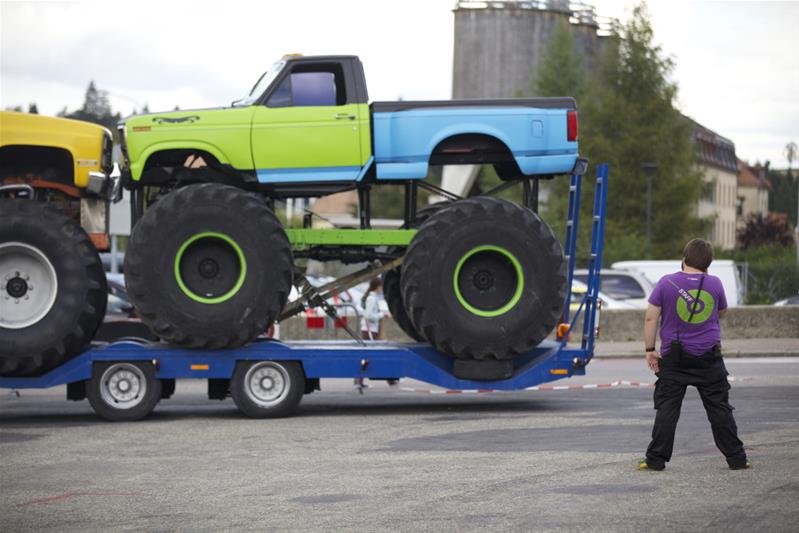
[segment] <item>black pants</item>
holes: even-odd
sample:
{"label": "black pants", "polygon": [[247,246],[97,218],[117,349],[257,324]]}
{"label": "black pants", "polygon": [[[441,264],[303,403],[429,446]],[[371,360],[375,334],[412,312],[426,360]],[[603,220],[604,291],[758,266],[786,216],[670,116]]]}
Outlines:
{"label": "black pants", "polygon": [[657,411],[651,441],[646,453],[646,461],[651,466],[657,467],[662,466],[671,459],[676,428],[687,386],[696,386],[710,422],[715,444],[725,456],[729,465],[733,467],[743,466],[746,461],[746,454],[742,444],[737,435],[737,427],[732,413],[733,409],[729,402],[729,392],[730,386],[726,378],[728,374],[718,351],[718,349],[700,356],[684,354],[674,359],[667,355],[661,359],[654,395],[654,406]]}

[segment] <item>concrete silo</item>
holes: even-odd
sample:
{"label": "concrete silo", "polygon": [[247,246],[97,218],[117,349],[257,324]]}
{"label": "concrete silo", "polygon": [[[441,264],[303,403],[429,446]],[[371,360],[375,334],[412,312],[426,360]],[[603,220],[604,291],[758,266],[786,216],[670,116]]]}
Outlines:
{"label": "concrete silo", "polygon": [[459,1],[454,10],[454,43],[453,98],[498,98],[515,96],[517,91],[530,92],[530,83],[559,24],[566,22],[574,37],[576,50],[582,57],[584,66],[590,69],[595,63],[602,45],[603,37],[613,30],[612,21],[598,19],[592,6],[565,0],[539,0],[535,1]]}

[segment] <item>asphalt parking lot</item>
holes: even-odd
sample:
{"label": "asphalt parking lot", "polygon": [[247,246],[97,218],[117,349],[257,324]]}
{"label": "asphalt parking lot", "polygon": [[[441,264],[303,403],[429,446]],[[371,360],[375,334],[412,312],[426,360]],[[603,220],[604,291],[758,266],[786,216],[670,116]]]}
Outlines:
{"label": "asphalt parking lot", "polygon": [[[87,402],[66,402],[63,388],[42,391],[0,392],[0,529],[6,531],[141,531],[299,530],[432,531],[475,530],[511,531],[638,530],[791,531],[799,517],[799,358],[727,360],[729,371],[736,378],[731,395],[741,433],[755,468],[732,473],[715,446],[696,391],[688,391],[678,431],[675,456],[665,472],[638,472],[634,466],[647,444],[653,416],[650,388],[645,386],[468,395],[437,395],[393,389],[378,381],[361,397],[346,380],[323,381],[323,391],[306,397],[294,418],[258,421],[241,417],[231,401],[208,401],[201,381],[179,382],[176,396],[160,404],[151,418],[137,423],[107,423],[96,419]],[[652,381],[641,360],[595,360],[586,376],[562,384],[609,383],[618,380]],[[417,383],[402,382],[405,388],[422,387]]]}

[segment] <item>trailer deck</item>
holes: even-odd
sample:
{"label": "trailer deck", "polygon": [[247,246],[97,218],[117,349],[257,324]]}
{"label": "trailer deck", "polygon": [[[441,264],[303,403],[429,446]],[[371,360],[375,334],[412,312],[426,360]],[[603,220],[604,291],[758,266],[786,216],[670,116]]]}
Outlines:
{"label": "trailer deck", "polygon": [[[157,343],[122,341],[103,346],[97,345],[42,376],[18,378],[0,377],[0,388],[33,389],[67,385],[67,398],[73,400],[88,399],[97,414],[109,420],[136,420],[148,415],[161,399],[169,398],[175,390],[175,380],[191,378],[208,379],[208,398],[224,399],[230,396],[242,412],[256,418],[287,416],[293,412],[304,395],[319,389],[320,378],[357,378],[386,379],[411,378],[452,390],[519,390],[563,378],[585,374],[585,367],[592,358],[597,330],[599,277],[602,257],[608,166],[598,164],[588,266],[588,289],[575,313],[570,313],[571,291],[567,293],[563,318],[557,329],[557,340],[545,340],[528,352],[508,361],[463,362],[436,351],[428,344],[342,341],[301,341],[283,342],[271,339],[261,339],[239,348],[222,350],[190,350]],[[580,196],[581,176],[575,173],[570,179],[568,220],[564,251],[568,266],[568,287],[572,283],[575,260]],[[502,379],[471,379],[470,364],[501,366]],[[569,346],[577,319],[582,315],[584,319],[579,345]]]}

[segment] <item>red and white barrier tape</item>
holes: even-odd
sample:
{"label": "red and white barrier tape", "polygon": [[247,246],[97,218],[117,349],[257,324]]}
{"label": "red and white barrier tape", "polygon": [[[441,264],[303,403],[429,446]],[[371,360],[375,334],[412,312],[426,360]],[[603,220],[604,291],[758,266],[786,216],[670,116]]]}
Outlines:
{"label": "red and white barrier tape", "polygon": [[[654,383],[622,380],[618,380],[610,383],[573,385],[540,385],[518,390],[477,389],[459,390],[418,388],[408,387],[398,387],[398,390],[405,392],[452,395],[459,394],[481,394],[499,392],[542,391],[576,390],[585,389],[600,389],[624,387],[635,388],[647,388],[654,387]],[[748,381],[752,378],[737,378],[729,375],[727,379],[730,383]]]}

